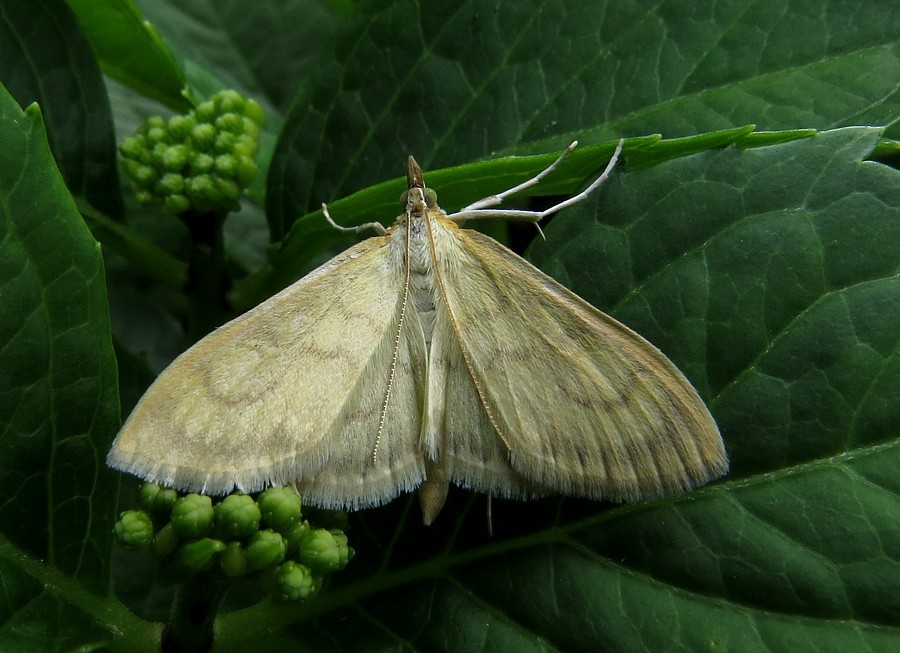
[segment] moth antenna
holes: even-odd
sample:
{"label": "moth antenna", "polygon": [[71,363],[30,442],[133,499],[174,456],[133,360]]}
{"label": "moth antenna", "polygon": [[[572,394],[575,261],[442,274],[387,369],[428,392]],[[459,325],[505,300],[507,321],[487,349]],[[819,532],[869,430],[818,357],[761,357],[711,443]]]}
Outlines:
{"label": "moth antenna", "polygon": [[548,216],[585,199],[609,177],[617,163],[623,148],[625,139],[621,138],[618,142],[616,147],[604,170],[599,177],[592,182],[587,188],[580,193],[539,213],[540,217],[538,219]]}
{"label": "moth antenna", "polygon": [[519,210],[513,209],[487,209],[483,207],[496,204],[495,198],[503,199],[510,194],[532,186],[560,164],[577,145],[577,140],[573,142],[550,166],[531,179],[501,194],[488,197],[447,216],[448,219],[458,224],[470,219],[478,219],[489,218],[537,223],[544,218],[561,210],[584,200],[608,178],[618,161],[624,144],[624,139],[620,139],[610,159],[602,173],[582,192],[542,211]]}
{"label": "moth antenna", "polygon": [[464,212],[477,209],[481,209],[499,204],[507,197],[537,184],[547,175],[558,167],[578,145],[578,141],[575,140],[561,153],[553,163],[533,177],[520,184],[501,193],[489,196],[480,200],[461,209],[460,212]]}

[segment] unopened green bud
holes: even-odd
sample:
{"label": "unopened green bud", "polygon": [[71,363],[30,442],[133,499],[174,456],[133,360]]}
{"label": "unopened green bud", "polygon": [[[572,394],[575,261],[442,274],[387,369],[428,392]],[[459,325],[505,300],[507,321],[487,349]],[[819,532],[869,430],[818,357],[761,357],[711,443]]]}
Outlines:
{"label": "unopened green bud", "polygon": [[258,141],[260,133],[260,126],[255,122],[249,118],[243,116],[243,133],[249,136]]}
{"label": "unopened green bud", "polygon": [[253,534],[246,547],[247,564],[250,570],[260,571],[269,568],[283,561],[286,553],[286,544],[284,539],[280,534],[270,530],[263,530]]}
{"label": "unopened green bud", "polygon": [[159,115],[155,115],[150,117],[143,123],[142,127],[145,133],[152,129],[165,129],[166,125],[166,121]]}
{"label": "unopened green bud", "polygon": [[285,601],[294,601],[306,599],[314,593],[317,588],[317,584],[314,579],[311,570],[303,565],[292,561],[287,561],[279,566],[274,579],[274,586],[276,598]]}
{"label": "unopened green bud", "polygon": [[244,115],[254,122],[256,124],[261,126],[264,121],[264,111],[259,103],[252,99],[246,99],[244,110]]}
{"label": "unopened green bud", "polygon": [[221,541],[209,538],[204,538],[196,541],[187,543],[178,548],[175,554],[174,562],[176,566],[185,570],[193,572],[204,571],[210,568],[217,554],[221,553],[225,548],[225,544]]}
{"label": "unopened green bud", "polygon": [[[136,197],[143,206],[161,202],[166,210],[173,213],[182,213],[191,208],[201,211],[237,209],[241,191],[249,185],[256,173],[257,165],[253,159],[259,147],[258,141],[264,114],[259,103],[245,98],[235,90],[223,90],[199,105],[190,114],[173,116],[167,121],[158,115],[147,119],[134,135],[124,139],[120,147],[124,169],[134,181]],[[182,188],[174,177],[160,178],[168,173],[183,175]],[[192,180],[205,175],[214,175],[208,179]]]}
{"label": "unopened green bud", "polygon": [[174,173],[167,173],[162,176],[156,186],[156,192],[161,195],[176,194],[180,193],[184,190],[185,184],[185,179],[182,174]]}
{"label": "unopened green bud", "polygon": [[216,128],[211,124],[203,122],[199,124],[191,130],[191,139],[197,148],[203,150],[211,148],[214,144],[217,133]]}
{"label": "unopened green bud", "polygon": [[194,113],[199,121],[208,123],[214,121],[218,113],[214,100],[208,100],[203,102],[195,108]]}
{"label": "unopened green bud", "polygon": [[161,558],[169,555],[176,549],[179,542],[178,536],[171,523],[168,523],[158,531],[153,540],[152,547],[154,555]]}
{"label": "unopened green bud", "polygon": [[187,163],[190,151],[186,145],[180,144],[168,146],[162,154],[161,160],[164,167],[168,170],[174,172],[180,171]]}
{"label": "unopened green bud", "polygon": [[191,208],[191,202],[184,194],[171,194],[164,197],[163,202],[163,207],[167,212],[178,215],[187,211]]}
{"label": "unopened green bud", "polygon": [[234,146],[237,142],[238,137],[236,134],[229,132],[218,132],[213,148],[216,153],[229,155],[232,154]]}
{"label": "unopened green bud", "polygon": [[123,159],[123,166],[126,172],[131,179],[135,179],[137,174],[138,169],[143,165],[139,161],[131,159]]}
{"label": "unopened green bud", "polygon": [[190,199],[192,206],[198,210],[203,211],[211,210],[221,204],[222,198],[221,194],[211,176],[207,174],[203,174],[192,178],[187,181],[186,190],[186,195]]}
{"label": "unopened green bud", "polygon": [[260,509],[252,498],[243,494],[231,494],[215,507],[217,529],[220,534],[226,537],[237,538],[247,537],[259,529],[261,514]]}
{"label": "unopened green bud", "polygon": [[143,511],[130,510],[121,513],[119,520],[115,524],[115,533],[119,542],[124,546],[130,548],[145,548],[151,543],[153,535],[153,525],[149,514]]}
{"label": "unopened green bud", "polygon": [[177,534],[186,538],[197,538],[205,536],[209,531],[213,523],[214,513],[210,497],[197,494],[189,494],[176,500],[171,512],[171,522]]}
{"label": "unopened green bud", "polygon": [[139,491],[139,500],[142,507],[146,510],[152,513],[164,513],[169,512],[177,497],[177,491],[172,488],[163,487],[155,483],[146,482],[142,484]]}
{"label": "unopened green bud", "polygon": [[214,171],[221,177],[227,179],[231,179],[235,177],[237,173],[239,164],[239,158],[232,155],[220,155],[215,158]]}
{"label": "unopened green bud", "polygon": [[262,513],[263,522],[271,528],[283,533],[288,531],[292,525],[300,520],[301,512],[301,501],[299,496],[291,487],[272,487],[261,493],[257,500]]}
{"label": "unopened green bud", "polygon": [[157,171],[152,167],[145,165],[139,165],[134,170],[132,177],[135,183],[140,186],[149,187],[155,183],[159,176]]}
{"label": "unopened green bud", "polygon": [[220,177],[216,177],[215,181],[217,189],[224,199],[236,203],[241,194],[240,189],[234,181]]}
{"label": "unopened green bud", "polygon": [[256,139],[246,134],[240,135],[234,145],[233,150],[234,154],[251,157],[255,156],[258,146]]}
{"label": "unopened green bud", "polygon": [[154,167],[161,168],[163,167],[163,159],[169,147],[170,147],[168,143],[160,142],[153,145],[151,152],[153,157],[152,164]]}
{"label": "unopened green bud", "polygon": [[230,112],[228,113],[223,113],[216,118],[214,123],[217,129],[228,132],[238,134],[243,133],[243,121],[242,116],[235,113]]}
{"label": "unopened green bud", "polygon": [[169,143],[169,131],[163,126],[160,127],[153,127],[146,130],[146,139],[149,144],[153,145],[161,143]]}
{"label": "unopened green bud", "polygon": [[197,124],[196,119],[191,115],[175,115],[169,119],[168,125],[168,129],[171,135],[181,141],[185,140],[190,136],[193,129]]}
{"label": "unopened green bud", "polygon": [[254,160],[250,157],[242,155],[238,157],[238,166],[235,178],[239,185],[246,188],[250,183],[255,175],[257,170],[257,166]]}
{"label": "unopened green bud", "polygon": [[187,193],[192,199],[197,198],[204,198],[213,197],[216,192],[215,185],[213,178],[210,174],[201,174],[187,179],[186,188]]}
{"label": "unopened green bud", "polygon": [[238,542],[228,542],[221,554],[219,560],[222,569],[226,576],[233,577],[240,576],[247,572],[248,566],[246,553],[243,546]]}
{"label": "unopened green bud", "polygon": [[205,153],[197,152],[192,156],[190,165],[191,173],[196,176],[210,172],[214,166],[215,160],[213,157]]}
{"label": "unopened green bud", "polygon": [[120,152],[124,157],[137,160],[146,147],[144,136],[136,134],[128,137],[123,140],[119,148]]}
{"label": "unopened green bud", "polygon": [[243,112],[245,105],[245,100],[241,94],[234,90],[230,89],[226,89],[217,93],[211,98],[215,103],[217,108],[220,113],[231,112]]}
{"label": "unopened green bud", "polygon": [[151,166],[155,164],[155,159],[151,148],[148,144],[141,152],[138,161],[144,165]]}
{"label": "unopened green bud", "polygon": [[352,554],[347,544],[347,536],[340,530],[329,531],[324,529],[314,529],[306,532],[301,539],[299,559],[302,563],[308,566],[315,572],[328,573],[342,569],[347,563]]}
{"label": "unopened green bud", "polygon": [[299,553],[302,539],[305,534],[310,528],[309,523],[305,520],[294,523],[284,535],[287,545],[287,557],[296,557]]}

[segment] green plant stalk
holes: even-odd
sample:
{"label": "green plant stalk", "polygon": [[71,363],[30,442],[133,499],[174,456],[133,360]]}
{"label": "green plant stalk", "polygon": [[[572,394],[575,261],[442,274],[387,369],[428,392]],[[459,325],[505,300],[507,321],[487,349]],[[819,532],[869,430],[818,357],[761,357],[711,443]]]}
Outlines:
{"label": "green plant stalk", "polygon": [[228,586],[226,582],[207,573],[201,573],[193,576],[176,590],[172,606],[170,620],[162,634],[161,650],[165,653],[205,653],[211,649],[213,640],[213,627],[219,606]]}
{"label": "green plant stalk", "polygon": [[189,230],[193,244],[192,252],[188,268],[187,292],[192,296],[188,318],[187,335],[189,343],[193,344],[214,329],[233,317],[228,309],[227,298],[230,287],[230,283],[225,270],[225,260],[223,240],[223,231],[225,212],[215,212],[203,213],[188,211],[181,216]]}
{"label": "green plant stalk", "polygon": [[139,618],[115,598],[113,594],[100,595],[87,591],[76,578],[65,573],[53,566],[28,555],[0,535],[0,559],[23,571],[42,585],[48,593],[60,601],[73,605],[93,617],[110,631],[110,639],[106,644],[113,652],[150,653],[156,652],[160,633],[160,625]]}

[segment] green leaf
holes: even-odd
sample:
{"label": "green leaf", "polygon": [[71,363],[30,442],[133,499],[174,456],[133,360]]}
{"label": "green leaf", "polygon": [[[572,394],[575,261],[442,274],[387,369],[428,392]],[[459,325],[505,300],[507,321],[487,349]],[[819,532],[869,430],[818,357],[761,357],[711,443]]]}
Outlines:
{"label": "green leaf", "polygon": [[[342,225],[395,219],[405,156],[415,153],[446,209],[506,188],[537,170],[576,137],[584,144],[535,194],[568,194],[603,166],[616,140],[627,135],[625,162],[591,203],[553,219],[531,254],[545,269],[655,342],[685,370],[709,402],[724,432],[733,472],[720,483],[682,497],[618,507],[568,499],[493,503],[494,538],[487,537],[483,498],[455,488],[445,511],[431,529],[420,526],[414,496],[351,516],[350,542],[359,555],[314,600],[302,605],[248,604],[244,587],[231,593],[216,630],[215,650],[651,650],[682,649],[892,651],[900,648],[898,433],[898,172],[866,160],[881,130],[814,131],[855,124],[881,125],[897,139],[900,21],[891,0],[789,4],[669,2],[469,2],[443,6],[398,2],[140,2],[197,97],[228,84],[261,100],[268,111],[261,170],[288,114],[268,183],[269,223],[277,240],[262,271],[236,286],[231,296],[247,307],[352,240],[336,238],[316,212],[324,200]],[[0,650],[158,650],[167,589],[135,557],[117,552],[113,582],[127,609],[109,591],[109,541],[116,492],[103,460],[116,421],[108,328],[96,315],[103,293],[96,246],[83,229],[39,140],[37,114],[10,106],[0,127],[0,215],[16,217],[0,241],[0,420],[0,578]],[[199,298],[163,287],[153,277],[178,285],[176,268],[153,270],[162,250],[180,256],[187,236],[144,214],[123,228],[91,214],[98,236],[123,252],[106,260],[117,311],[125,401],[132,403],[153,370],[173,357],[183,316]],[[3,3],[0,28],[60,17],[47,39],[21,29],[0,40],[5,81],[15,59],[46,88],[73,73],[81,84],[86,47],[61,2]],[[135,38],[127,73],[137,75],[172,64],[131,16],[114,28],[82,23],[92,43],[119,43],[119,28]],[[266,228],[257,206],[255,215],[232,231],[229,248],[248,267],[261,259]],[[116,118],[130,105],[134,122],[160,109],[126,97],[115,83]],[[86,144],[110,142],[108,125],[82,130]],[[52,135],[70,117],[43,100]],[[92,99],[69,99],[73,116],[104,109]],[[517,246],[533,238],[533,229],[511,226],[509,240]],[[875,154],[890,160],[889,140]]]}
{"label": "green leaf", "polygon": [[136,4],[184,65],[185,73],[192,91],[204,98],[224,88],[233,88],[262,102],[272,126],[280,126],[283,111],[290,105],[297,86],[306,75],[315,70],[314,54],[320,49],[331,45],[333,32],[339,27],[341,15],[348,13],[336,3],[325,0],[307,0],[289,3],[247,3],[240,0],[223,0],[213,3],[160,2],[156,0],[136,0]]}
{"label": "green leaf", "polygon": [[764,148],[712,150],[633,172],[618,171],[597,196],[554,219],[532,249],[532,259],[577,292],[649,338],[682,367],[708,401],[726,439],[733,469],[724,481],[685,496],[612,508],[575,499],[493,503],[495,541],[485,537],[481,502],[455,491],[449,509],[429,530],[417,526],[418,514],[407,501],[361,515],[349,535],[358,554],[346,576],[305,609],[258,606],[221,617],[219,651],[268,642],[317,650],[664,650],[668,649],[890,651],[900,645],[900,402],[900,172],[865,160],[877,142],[881,130],[852,127]]}
{"label": "green leaf", "polygon": [[286,122],[269,177],[267,212],[274,239],[281,239],[295,219],[333,200],[396,174],[397,163],[412,153],[425,170],[461,164],[499,153],[532,153],[559,150],[576,137],[586,143],[654,133],[678,137],[754,124],[761,130],[808,128],[825,129],[843,125],[892,123],[898,116],[900,26],[892,0],[863,3],[827,2],[769,5],[743,0],[725,5],[697,1],[569,3],[537,2],[499,6],[488,0],[427,6],[396,0],[373,0],[362,7],[355,25],[343,32],[336,48],[325,53],[315,71],[301,86]]}
{"label": "green leaf", "polygon": [[98,58],[103,71],[111,77],[147,96],[159,101],[176,110],[187,111],[193,106],[183,93],[186,84],[184,72],[165,43],[131,0],[107,0],[100,2],[89,0],[66,0]]}
{"label": "green leaf", "polygon": [[318,0],[284,3],[258,2],[250,3],[239,0],[219,0],[213,3],[160,2],[156,0],[137,0],[146,16],[154,22],[170,44],[190,63],[189,75],[213,74],[226,84],[266,98],[280,111],[288,108],[299,81],[314,67],[313,52],[331,41],[331,35],[338,26],[341,12],[334,2]]}
{"label": "green leaf", "polygon": [[[24,113],[0,86],[0,298],[0,455],[0,572],[4,589],[0,610],[0,650],[46,650],[97,635],[98,600],[109,592],[109,560],[119,478],[102,464],[105,451],[119,423],[116,365],[110,337],[103,268],[98,246],[80,216],[52,158],[38,107],[34,104]],[[92,616],[81,613],[88,604],[94,609]]]}
{"label": "green leaf", "polygon": [[35,0],[26,2],[4,3],[0,13],[0,81],[23,107],[35,101],[40,104],[53,152],[71,193],[82,197],[108,215],[119,218],[124,211],[118,180],[114,134],[110,107],[100,70],[88,45],[64,0]]}

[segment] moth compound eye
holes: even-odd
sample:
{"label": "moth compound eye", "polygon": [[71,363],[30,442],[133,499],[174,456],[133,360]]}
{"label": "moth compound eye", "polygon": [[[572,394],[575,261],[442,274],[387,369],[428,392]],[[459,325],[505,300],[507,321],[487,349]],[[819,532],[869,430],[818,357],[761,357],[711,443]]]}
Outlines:
{"label": "moth compound eye", "polygon": [[435,207],[437,203],[437,199],[436,192],[430,188],[424,188],[424,194],[427,206],[431,208]]}
{"label": "moth compound eye", "polygon": [[402,193],[400,197],[400,204],[404,206],[407,204],[409,196],[409,191],[407,190]]}

